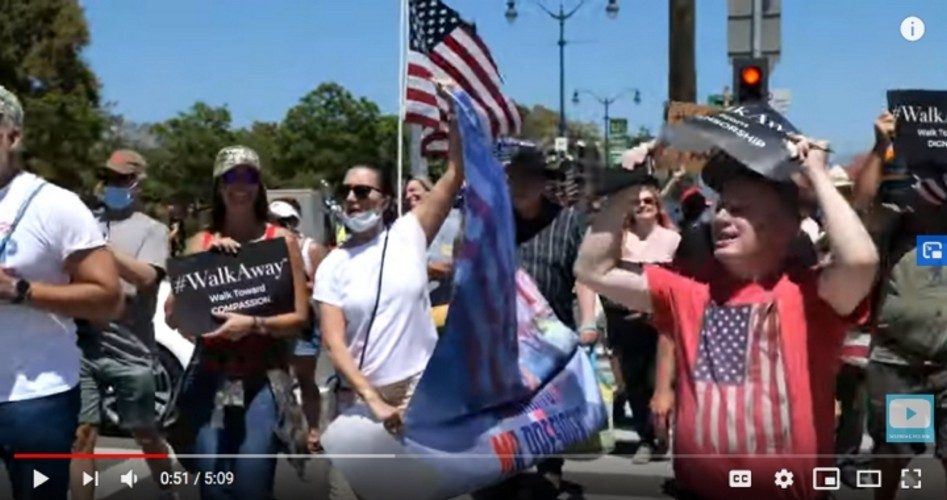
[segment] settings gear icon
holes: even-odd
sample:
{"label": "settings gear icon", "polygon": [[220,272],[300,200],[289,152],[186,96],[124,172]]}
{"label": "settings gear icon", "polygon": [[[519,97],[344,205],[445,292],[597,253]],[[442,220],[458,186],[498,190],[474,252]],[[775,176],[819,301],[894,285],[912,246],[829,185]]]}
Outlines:
{"label": "settings gear icon", "polygon": [[783,489],[787,489],[794,484],[794,474],[790,471],[784,468],[775,473],[775,485]]}

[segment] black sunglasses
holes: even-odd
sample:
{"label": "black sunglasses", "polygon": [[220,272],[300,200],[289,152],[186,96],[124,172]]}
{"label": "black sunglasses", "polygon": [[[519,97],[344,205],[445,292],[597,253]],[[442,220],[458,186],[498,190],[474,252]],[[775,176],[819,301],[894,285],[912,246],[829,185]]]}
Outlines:
{"label": "black sunglasses", "polygon": [[373,191],[383,192],[381,190],[372,186],[362,185],[351,185],[341,184],[336,191],[336,195],[339,200],[343,200],[347,198],[350,192],[354,194],[357,200],[363,200],[368,198]]}
{"label": "black sunglasses", "polygon": [[99,180],[103,182],[107,185],[129,185],[136,181],[138,176],[135,174],[121,174],[108,169],[100,170],[97,176]]}
{"label": "black sunglasses", "polygon": [[222,182],[226,185],[231,185],[239,183],[255,185],[260,183],[261,179],[259,172],[254,169],[239,169],[235,168],[224,173],[221,177]]}

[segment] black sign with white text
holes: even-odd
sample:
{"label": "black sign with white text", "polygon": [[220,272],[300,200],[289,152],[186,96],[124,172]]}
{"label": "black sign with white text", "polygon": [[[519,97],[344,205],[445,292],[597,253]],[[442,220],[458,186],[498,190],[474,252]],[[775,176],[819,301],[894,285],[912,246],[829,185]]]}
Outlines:
{"label": "black sign with white text", "polygon": [[923,176],[938,172],[947,174],[947,91],[915,90],[889,90],[887,94],[889,109],[896,118],[896,135],[894,139],[894,154],[899,158],[915,173]]}
{"label": "black sign with white text", "polygon": [[785,182],[791,180],[791,174],[799,170],[798,163],[791,160],[791,152],[787,146],[788,134],[799,132],[787,119],[764,103],[733,106],[713,114],[691,116],[678,123],[668,125],[662,135],[662,140],[672,147],[681,151],[702,152],[722,151],[750,169],[772,180]]}
{"label": "black sign with white text", "polygon": [[178,328],[185,333],[198,336],[214,331],[221,323],[212,316],[213,312],[232,312],[264,317],[292,312],[295,308],[293,276],[285,240],[281,238],[243,245],[236,256],[212,251],[168,261],[168,273],[175,298],[173,315]]}

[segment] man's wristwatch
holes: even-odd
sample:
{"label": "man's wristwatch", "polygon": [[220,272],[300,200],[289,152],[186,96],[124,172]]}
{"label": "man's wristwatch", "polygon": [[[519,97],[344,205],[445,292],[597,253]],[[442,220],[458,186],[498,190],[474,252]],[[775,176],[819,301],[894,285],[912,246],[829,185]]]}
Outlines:
{"label": "man's wristwatch", "polygon": [[13,304],[21,304],[27,301],[29,297],[31,289],[31,284],[28,280],[20,279],[15,282],[15,294],[14,298],[10,302]]}

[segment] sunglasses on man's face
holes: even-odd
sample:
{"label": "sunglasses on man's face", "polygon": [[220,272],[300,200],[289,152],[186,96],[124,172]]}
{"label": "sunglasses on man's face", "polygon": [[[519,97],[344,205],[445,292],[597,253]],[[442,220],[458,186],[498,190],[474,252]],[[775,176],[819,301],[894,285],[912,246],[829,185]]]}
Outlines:
{"label": "sunglasses on man's face", "polygon": [[233,169],[224,173],[221,178],[223,183],[227,185],[239,184],[246,184],[255,185],[260,183],[260,173],[254,169]]}
{"label": "sunglasses on man's face", "polygon": [[364,200],[368,198],[373,191],[381,192],[380,190],[372,186],[362,185],[353,185],[341,184],[336,191],[337,198],[340,200],[348,199],[349,193],[354,193],[356,200]]}
{"label": "sunglasses on man's face", "polygon": [[129,186],[135,183],[138,177],[134,174],[120,174],[111,170],[107,170],[99,173],[99,178],[105,185],[114,186]]}

